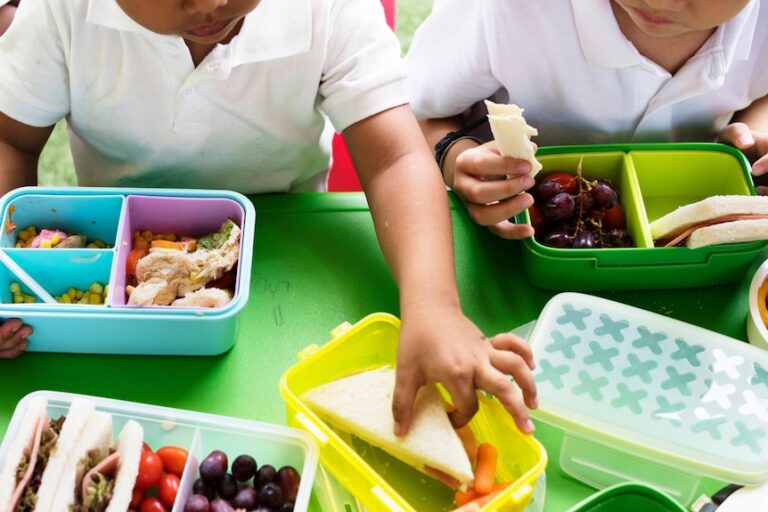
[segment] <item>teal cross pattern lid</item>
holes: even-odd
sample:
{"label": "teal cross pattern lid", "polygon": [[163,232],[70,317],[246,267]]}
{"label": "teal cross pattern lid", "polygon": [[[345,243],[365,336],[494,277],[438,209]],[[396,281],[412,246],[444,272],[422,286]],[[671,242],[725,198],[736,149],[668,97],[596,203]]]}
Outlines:
{"label": "teal cross pattern lid", "polygon": [[609,300],[576,293],[561,293],[546,304],[529,338],[537,365],[534,373],[541,404],[534,416],[580,436],[642,457],[661,461],[726,481],[747,484],[759,483],[768,480],[768,353],[745,343],[677,320]]}

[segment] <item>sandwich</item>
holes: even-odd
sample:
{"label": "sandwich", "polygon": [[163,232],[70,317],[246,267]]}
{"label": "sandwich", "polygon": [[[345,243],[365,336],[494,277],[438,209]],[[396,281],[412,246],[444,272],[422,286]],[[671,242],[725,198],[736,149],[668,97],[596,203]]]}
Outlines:
{"label": "sandwich", "polygon": [[682,206],[668,214],[650,223],[651,234],[656,246],[669,247],[684,243],[689,249],[713,245],[764,240],[768,240],[768,196],[733,196],[713,196],[697,202]]}
{"label": "sandwich", "polygon": [[79,512],[125,512],[129,507],[132,491],[136,481],[142,448],[143,428],[134,421],[127,422],[115,446],[111,450],[112,422],[111,415],[95,411],[93,404],[86,400],[74,399],[66,416],[53,420],[48,420],[46,400],[39,398],[31,400],[21,423],[18,437],[11,443],[0,474],[0,512],[56,512],[64,510]]}
{"label": "sandwich", "polygon": [[111,448],[112,430],[112,415],[96,411],[78,442],[57,487],[55,501],[57,508],[74,512],[124,512],[129,509],[132,493],[138,475],[143,443],[143,428],[136,421],[130,420],[124,426],[114,446]]}
{"label": "sandwich", "polygon": [[534,177],[542,168],[542,164],[536,160],[533,146],[529,137],[538,135],[538,130],[528,125],[522,114],[524,110],[516,105],[512,104],[506,105],[494,103],[486,100],[485,103],[488,110],[488,117],[491,129],[501,155],[503,156],[526,160],[531,164],[532,170],[529,176]]}
{"label": "sandwich", "polygon": [[36,398],[30,401],[21,423],[18,438],[11,444],[0,474],[0,509],[6,512],[25,512],[29,511],[48,512],[55,510],[55,493],[57,484],[72,451],[94,409],[92,404],[83,400],[74,400],[66,416],[48,420],[47,403],[43,398]]}
{"label": "sandwich", "polygon": [[395,383],[395,370],[391,368],[382,368],[356,374],[313,388],[302,395],[302,399],[325,421],[337,428],[354,435],[424,473],[445,483],[454,489],[464,487],[473,480],[471,463],[459,437],[449,421],[442,398],[435,386],[425,386],[420,389],[415,402],[413,420],[408,433],[402,437],[395,436],[391,406]]}

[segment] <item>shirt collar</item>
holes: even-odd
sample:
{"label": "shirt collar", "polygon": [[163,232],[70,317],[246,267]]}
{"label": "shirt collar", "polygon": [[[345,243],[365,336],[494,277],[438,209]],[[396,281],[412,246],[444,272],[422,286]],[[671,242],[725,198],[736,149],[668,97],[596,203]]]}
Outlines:
{"label": "shirt collar", "polygon": [[[306,52],[311,48],[312,28],[312,9],[311,0],[262,0],[254,11],[247,15],[239,34],[229,45],[234,65],[282,58]],[[117,30],[138,33],[151,37],[162,38],[180,38],[180,36],[165,36],[154,33],[137,23],[122,10],[115,0],[90,0],[86,21]]]}
{"label": "shirt collar", "polygon": [[[578,38],[586,59],[591,65],[608,68],[618,68],[641,64],[646,60],[626,38],[617,23],[610,5],[610,0],[571,0]],[[740,13],[720,26],[707,44],[713,52],[721,52],[725,66],[723,71],[727,70],[735,59],[742,60],[748,59],[757,21],[760,0],[752,0]]]}

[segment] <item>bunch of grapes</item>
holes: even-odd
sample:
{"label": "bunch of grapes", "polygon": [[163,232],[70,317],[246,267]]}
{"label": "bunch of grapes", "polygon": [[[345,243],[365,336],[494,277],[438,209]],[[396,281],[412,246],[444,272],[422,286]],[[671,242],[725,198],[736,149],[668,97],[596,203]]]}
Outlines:
{"label": "bunch of grapes", "polygon": [[532,190],[535,201],[529,212],[537,241],[544,245],[559,248],[591,248],[632,247],[634,242],[626,230],[624,213],[618,201],[618,194],[609,180],[588,180],[582,177],[580,165],[575,176],[560,172],[548,174]]}

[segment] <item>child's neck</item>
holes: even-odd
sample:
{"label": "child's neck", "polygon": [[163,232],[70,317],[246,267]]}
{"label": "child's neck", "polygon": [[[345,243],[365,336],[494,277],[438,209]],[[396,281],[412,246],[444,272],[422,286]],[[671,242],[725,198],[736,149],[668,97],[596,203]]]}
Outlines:
{"label": "child's neck", "polygon": [[194,66],[197,67],[211,52],[217,45],[225,45],[232,41],[241,29],[243,22],[242,18],[239,23],[231,30],[227,37],[218,42],[203,44],[190,41],[185,39],[184,41],[189,50]]}
{"label": "child's neck", "polygon": [[627,39],[636,47],[640,54],[654,62],[669,72],[674,75],[691,57],[695,55],[714,32],[715,28],[705,30],[688,32],[675,36],[661,37],[649,35],[640,29],[623,9],[614,2],[610,3],[620,28]]}

